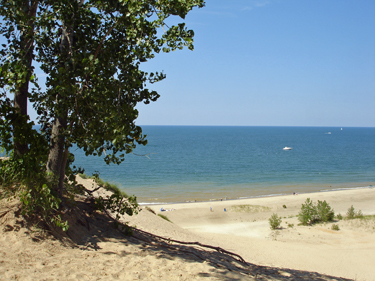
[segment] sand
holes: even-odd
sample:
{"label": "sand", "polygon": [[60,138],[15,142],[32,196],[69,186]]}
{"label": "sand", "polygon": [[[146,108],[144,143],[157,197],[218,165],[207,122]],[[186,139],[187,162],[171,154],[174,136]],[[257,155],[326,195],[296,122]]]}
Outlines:
{"label": "sand", "polygon": [[[71,216],[72,225],[66,235],[55,233],[60,239],[53,238],[49,232],[43,231],[25,221],[16,213],[10,211],[3,215],[6,210],[17,210],[17,200],[9,202],[1,201],[0,212],[0,280],[348,280],[375,280],[375,220],[341,220],[333,223],[339,225],[340,231],[331,230],[332,223],[304,226],[298,225],[297,215],[303,202],[309,197],[315,202],[319,200],[326,200],[335,211],[344,215],[351,204],[366,215],[375,215],[375,188],[367,188],[339,191],[225,201],[143,206],[138,216],[124,216],[122,220],[135,227],[133,236],[126,236],[114,228],[113,223],[106,214],[93,211],[86,202],[81,202],[66,213]],[[275,231],[270,229],[268,220],[274,212],[282,217],[282,228]],[[198,245],[186,245],[174,241],[187,242],[195,242],[221,248],[221,252],[211,248]],[[90,180],[79,179],[81,183],[88,187],[92,187]],[[171,222],[166,221],[155,214],[166,215]],[[79,210],[82,215],[74,215],[74,210]],[[240,262],[241,256],[247,263]],[[242,208],[237,205],[249,205]],[[169,211],[160,211],[161,207]],[[102,196],[108,194],[102,191]]]}
{"label": "sand", "polygon": [[[356,220],[350,221],[342,220],[333,224],[339,225],[340,230],[334,232],[331,228],[333,223],[322,224],[311,226],[298,226],[299,222],[296,216],[307,197],[311,198],[314,202],[326,200],[335,211],[344,215],[352,204],[356,210],[361,210],[366,215],[375,215],[375,189],[357,189],[351,190],[271,197],[218,202],[172,205],[177,211],[164,212],[171,221],[183,228],[208,239],[211,243],[237,253],[246,260],[256,264],[292,268],[302,270],[316,271],[321,273],[360,280],[375,280],[375,221]],[[282,219],[282,229],[275,231],[270,230],[268,219],[276,212]],[[269,209],[258,207],[249,212],[236,212],[233,207],[239,204],[246,205],[268,207]]]}

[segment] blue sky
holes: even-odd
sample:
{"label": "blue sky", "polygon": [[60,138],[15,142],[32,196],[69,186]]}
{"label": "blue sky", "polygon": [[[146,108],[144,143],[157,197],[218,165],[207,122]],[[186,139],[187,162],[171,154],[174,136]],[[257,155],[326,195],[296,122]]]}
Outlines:
{"label": "blue sky", "polygon": [[192,52],[186,49],[167,54],[160,54],[153,60],[145,64],[144,70],[164,71],[167,76],[165,80],[152,86],[161,96],[157,102],[139,106],[138,125],[236,125],[259,126],[364,126],[375,127],[375,1],[371,0],[271,0],[267,1],[237,0],[207,0],[205,8],[193,10],[187,17],[185,22],[195,33],[195,50]]}
{"label": "blue sky", "polygon": [[[344,126],[375,127],[375,0],[257,0],[206,0],[206,7],[191,11],[185,21],[188,27],[195,31],[195,51],[186,49],[166,54],[160,54],[154,59],[144,64],[143,69],[147,71],[163,71],[168,76],[165,80],[150,87],[162,95],[158,101],[150,104],[137,106],[139,112],[138,125],[224,125],[257,126]],[[36,112],[29,110],[32,119],[36,120]]]}

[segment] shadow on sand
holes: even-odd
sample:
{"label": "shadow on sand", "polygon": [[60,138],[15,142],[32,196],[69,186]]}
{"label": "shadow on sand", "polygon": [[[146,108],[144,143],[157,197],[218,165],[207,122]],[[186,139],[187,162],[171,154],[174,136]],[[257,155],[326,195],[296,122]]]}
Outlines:
{"label": "shadow on sand", "polygon": [[[64,219],[68,220],[70,225],[69,230],[65,233],[58,229],[54,229],[53,235],[67,245],[74,247],[80,247],[80,249],[97,250],[100,248],[98,243],[115,239],[117,243],[131,244],[140,250],[136,253],[141,256],[152,255],[156,255],[160,258],[172,260],[179,259],[187,263],[205,262],[211,267],[210,272],[201,273],[197,275],[203,279],[208,277],[215,278],[219,280],[328,280],[352,280],[349,279],[331,276],[313,272],[284,268],[257,265],[243,260],[240,256],[222,249],[208,245],[203,245],[198,243],[184,244],[174,240],[170,240],[150,233],[135,229],[132,229],[133,235],[126,235],[118,229],[124,227],[123,225],[116,228],[115,223],[110,217],[105,214],[96,212],[93,207],[93,202],[77,202],[78,203],[66,213]],[[113,252],[106,252],[103,254],[114,255],[121,255],[121,253]]]}

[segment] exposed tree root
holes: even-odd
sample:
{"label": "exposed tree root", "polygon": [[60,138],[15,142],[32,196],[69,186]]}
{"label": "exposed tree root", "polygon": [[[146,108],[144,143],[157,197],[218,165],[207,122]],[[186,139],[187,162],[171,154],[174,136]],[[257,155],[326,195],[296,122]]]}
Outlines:
{"label": "exposed tree root", "polygon": [[[225,268],[226,270],[236,272],[247,276],[252,275],[251,270],[248,263],[244,261],[242,257],[234,253],[225,250],[219,247],[215,247],[210,245],[206,245],[198,242],[187,242],[170,239],[155,235],[138,229],[134,229],[134,233],[132,237],[138,240],[140,240],[148,244],[160,247],[169,249],[176,252],[182,253],[186,253],[194,256],[203,261],[208,261],[216,267],[221,268]],[[220,256],[215,256],[206,251],[198,250],[199,249],[191,246],[198,246],[204,249],[205,248],[216,250],[218,253],[223,254]],[[233,260],[242,263],[242,266],[237,266],[233,264]],[[229,255],[231,259],[227,259]]]}
{"label": "exposed tree root", "polygon": [[[245,265],[248,265],[248,263],[239,255],[235,253],[225,250],[220,247],[210,246],[212,245],[203,244],[199,242],[186,242],[172,239],[159,236],[137,229],[135,230],[140,233],[154,237],[167,242],[167,243],[171,243],[171,242],[184,245],[194,245],[199,246],[203,248],[207,248],[215,250],[220,253],[226,254],[236,257],[236,259]],[[137,238],[139,237],[134,237]]]}

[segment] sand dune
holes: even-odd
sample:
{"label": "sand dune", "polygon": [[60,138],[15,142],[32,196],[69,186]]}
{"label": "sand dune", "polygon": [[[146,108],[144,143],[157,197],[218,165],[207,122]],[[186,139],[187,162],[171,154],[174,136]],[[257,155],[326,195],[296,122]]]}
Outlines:
{"label": "sand dune", "polygon": [[[145,208],[136,216],[122,218],[132,226],[137,226],[132,237],[126,236],[114,229],[112,221],[104,214],[94,212],[88,203],[82,202],[69,211],[72,226],[64,237],[60,232],[60,240],[54,238],[48,233],[42,232],[26,222],[15,213],[9,212],[0,218],[0,280],[262,280],[375,280],[375,221],[355,220],[334,222],[340,226],[340,231],[332,231],[331,223],[312,226],[299,226],[296,216],[303,202],[309,197],[313,200],[327,200],[337,213],[344,214],[351,205],[365,214],[375,214],[375,189],[358,189],[341,191],[227,201],[190,203],[152,206],[147,207],[157,213],[165,214],[172,222],[168,222]],[[271,231],[267,220],[274,212],[283,218],[282,229]],[[195,242],[221,248],[227,252],[212,248],[175,242],[174,240],[182,242]],[[1,213],[17,205],[17,202],[2,202]],[[88,187],[92,187],[90,181],[79,179]],[[230,253],[240,255],[247,263],[242,263],[239,257]],[[172,211],[160,211],[161,207]],[[242,208],[237,205],[247,205]],[[74,215],[79,211],[81,215]]]}
{"label": "sand dune", "polygon": [[[257,264],[315,271],[326,274],[361,280],[375,280],[375,221],[357,220],[342,220],[334,223],[340,226],[340,231],[331,230],[332,223],[320,224],[313,226],[298,226],[299,222],[296,216],[307,197],[311,198],[314,202],[326,200],[337,213],[345,214],[351,205],[365,214],[371,215],[375,214],[375,189],[354,189],[350,190],[259,198],[227,201],[181,204],[172,205],[176,211],[162,212],[174,223],[206,239],[211,243],[240,254],[246,260]],[[282,229],[271,232],[268,220],[273,213],[277,213],[282,219]],[[236,205],[243,205],[258,206],[247,212],[234,211]],[[160,213],[160,206],[150,206],[156,211]]]}

